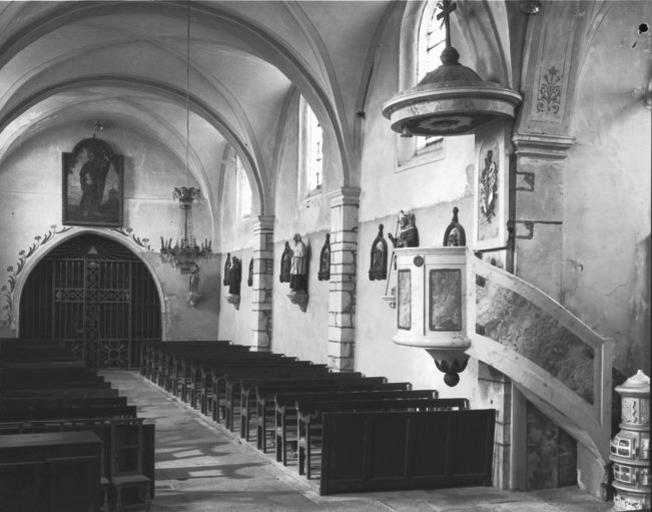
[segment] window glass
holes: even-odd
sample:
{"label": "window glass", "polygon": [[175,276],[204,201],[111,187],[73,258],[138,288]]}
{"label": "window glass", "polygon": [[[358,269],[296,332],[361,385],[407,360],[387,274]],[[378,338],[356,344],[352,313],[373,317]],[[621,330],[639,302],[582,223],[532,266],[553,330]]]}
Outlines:
{"label": "window glass", "polygon": [[[439,12],[436,1],[429,1],[424,9],[420,25],[419,36],[417,70],[417,82],[421,81],[427,73],[437,68],[441,63],[440,57],[441,53],[445,47],[446,34],[443,20],[437,20],[435,15]],[[432,136],[428,137],[418,136],[416,143],[416,153],[418,154],[432,150],[443,142],[443,138],[439,136]]]}
{"label": "window glass", "polygon": [[236,200],[237,210],[241,218],[252,214],[252,191],[247,174],[240,158],[236,155]]}
{"label": "window glass", "polygon": [[300,132],[302,136],[301,145],[301,154],[302,169],[304,177],[305,189],[304,193],[309,193],[321,187],[323,182],[323,130],[314,112],[302,96],[301,101]]}

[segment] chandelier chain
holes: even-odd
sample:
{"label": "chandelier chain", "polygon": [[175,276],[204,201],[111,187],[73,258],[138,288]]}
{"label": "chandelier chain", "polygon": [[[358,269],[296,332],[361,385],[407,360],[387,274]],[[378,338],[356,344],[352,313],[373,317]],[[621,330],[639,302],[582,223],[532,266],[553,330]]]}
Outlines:
{"label": "chandelier chain", "polygon": [[190,0],[187,0],[187,16],[186,39],[186,86],[185,90],[186,126],[185,157],[186,177],[189,178],[189,136],[190,126],[189,117],[190,119],[189,110],[189,98],[190,76],[190,67],[191,63],[190,58],[190,40],[191,34],[190,21],[191,13]]}

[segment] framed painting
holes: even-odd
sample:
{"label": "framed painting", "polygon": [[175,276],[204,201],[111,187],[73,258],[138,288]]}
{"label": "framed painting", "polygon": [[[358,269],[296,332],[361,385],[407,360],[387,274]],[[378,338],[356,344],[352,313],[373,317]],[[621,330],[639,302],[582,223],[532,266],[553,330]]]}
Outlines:
{"label": "framed painting", "polygon": [[118,227],[123,225],[124,179],[123,155],[114,155],[109,145],[101,139],[91,138],[80,141],[71,153],[62,153],[62,221],[63,225],[104,226]]}
{"label": "framed painting", "polygon": [[473,248],[477,250],[498,248],[506,246],[507,241],[508,199],[508,171],[509,163],[506,156],[505,133],[503,125],[499,123],[492,123],[476,134],[476,160],[474,178],[474,241]]}

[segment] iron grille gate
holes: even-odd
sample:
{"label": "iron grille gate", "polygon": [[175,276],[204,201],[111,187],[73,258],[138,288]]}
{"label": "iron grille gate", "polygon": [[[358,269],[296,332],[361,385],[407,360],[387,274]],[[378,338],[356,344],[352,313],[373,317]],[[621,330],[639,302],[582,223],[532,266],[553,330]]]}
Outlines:
{"label": "iron grille gate", "polygon": [[[160,339],[160,305],[156,288],[147,268],[127,250],[114,242],[94,236],[83,237],[87,243],[76,243],[66,251],[59,250],[41,261],[27,279],[21,302],[20,338],[47,339],[65,344],[76,354],[90,365],[97,367],[133,367],[139,364],[140,342]],[[83,256],[71,257],[70,252],[82,252]]]}

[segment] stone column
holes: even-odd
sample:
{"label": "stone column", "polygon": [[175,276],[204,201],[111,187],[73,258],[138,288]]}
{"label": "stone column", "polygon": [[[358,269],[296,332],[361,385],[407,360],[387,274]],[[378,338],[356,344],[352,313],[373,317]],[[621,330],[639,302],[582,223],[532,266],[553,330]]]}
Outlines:
{"label": "stone column", "polygon": [[359,196],[360,190],[357,188],[343,187],[328,194],[330,206],[331,228],[331,267],[329,297],[329,316],[328,347],[329,367],[339,371],[353,371],[354,367],[355,315],[356,262],[357,252]]}
{"label": "stone column", "polygon": [[274,216],[259,216],[254,225],[253,265],[252,306],[253,320],[251,348],[256,351],[271,351],[272,325],[273,268],[273,236]]}

